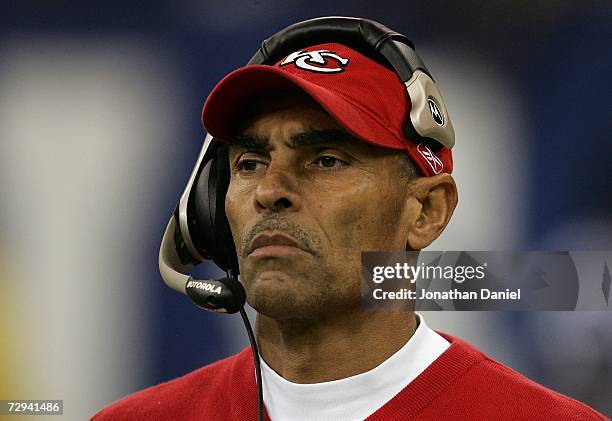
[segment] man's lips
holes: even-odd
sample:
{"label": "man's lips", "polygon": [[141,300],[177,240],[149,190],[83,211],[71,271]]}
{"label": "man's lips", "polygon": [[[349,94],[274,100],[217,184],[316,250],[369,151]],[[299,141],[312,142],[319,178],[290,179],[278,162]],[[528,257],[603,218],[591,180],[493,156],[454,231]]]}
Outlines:
{"label": "man's lips", "polygon": [[279,233],[271,234],[263,234],[263,233],[256,236],[252,242],[248,252],[248,256],[280,255],[287,255],[303,253],[309,251],[304,247],[302,247],[299,243],[288,236]]}

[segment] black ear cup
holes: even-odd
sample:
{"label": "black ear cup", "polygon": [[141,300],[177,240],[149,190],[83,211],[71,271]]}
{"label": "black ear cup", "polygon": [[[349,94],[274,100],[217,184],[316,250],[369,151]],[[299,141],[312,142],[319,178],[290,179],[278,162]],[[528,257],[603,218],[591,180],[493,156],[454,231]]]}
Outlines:
{"label": "black ear cup", "polygon": [[238,271],[238,266],[236,252],[230,228],[225,212],[225,198],[230,179],[228,148],[225,144],[217,143],[212,158],[206,162],[195,183],[190,202],[190,229],[196,247],[204,257],[211,259],[224,271],[232,269]]}

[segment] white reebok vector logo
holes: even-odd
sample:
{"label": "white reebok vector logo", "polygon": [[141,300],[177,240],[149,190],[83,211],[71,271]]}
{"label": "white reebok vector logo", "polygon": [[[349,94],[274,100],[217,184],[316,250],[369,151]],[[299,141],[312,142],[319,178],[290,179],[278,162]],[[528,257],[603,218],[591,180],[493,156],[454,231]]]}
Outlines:
{"label": "white reebok vector logo", "polygon": [[[307,51],[302,50],[291,53],[280,63],[279,67],[294,63],[296,67],[305,70],[323,73],[333,73],[342,72],[349,62],[349,58],[343,58],[333,52],[326,50]],[[337,63],[337,67],[324,67],[329,64],[327,58],[333,60]]]}
{"label": "white reebok vector logo", "polygon": [[431,149],[422,143],[420,143],[417,147],[418,152],[423,156],[432,169],[435,174],[439,174],[442,170],[444,166],[442,162],[431,150]]}

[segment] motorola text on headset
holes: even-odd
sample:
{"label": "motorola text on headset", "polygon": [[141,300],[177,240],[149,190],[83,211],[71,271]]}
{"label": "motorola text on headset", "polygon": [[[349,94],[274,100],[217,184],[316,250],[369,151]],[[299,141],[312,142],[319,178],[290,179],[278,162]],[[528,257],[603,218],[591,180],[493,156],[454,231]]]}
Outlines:
{"label": "motorola text on headset", "polygon": [[[202,148],[185,189],[163,235],[159,256],[159,267],[162,278],[169,287],[189,297],[198,307],[211,311],[225,313],[240,312],[248,334],[253,352],[258,390],[258,419],[263,421],[263,397],[259,356],[254,335],[244,308],[246,293],[239,279],[239,269],[236,251],[225,211],[225,197],[230,179],[227,146],[207,134]],[[255,64],[272,65],[282,58],[297,50],[316,44],[332,42],[343,44],[358,51],[394,71],[405,85],[410,98],[411,110],[403,125],[405,137],[417,143],[425,142],[434,149],[444,146],[452,148],[454,144],[454,131],[441,95],[424,63],[416,53],[412,42],[404,36],[373,20],[349,17],[322,17],[296,23],[283,29],[264,41],[247,65]],[[204,280],[193,279],[187,271],[206,260],[211,260],[226,273],[226,277],[220,279]],[[435,113],[431,109],[431,101],[435,102],[437,109]]]}

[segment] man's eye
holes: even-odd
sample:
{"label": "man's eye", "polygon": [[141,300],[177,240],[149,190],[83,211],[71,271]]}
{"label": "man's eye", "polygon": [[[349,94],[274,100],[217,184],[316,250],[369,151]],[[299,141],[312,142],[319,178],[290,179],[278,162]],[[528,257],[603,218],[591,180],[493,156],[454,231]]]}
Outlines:
{"label": "man's eye", "polygon": [[236,164],[236,169],[239,171],[245,171],[249,172],[251,171],[255,171],[262,168],[262,166],[265,166],[265,163],[254,159],[243,159]]}
{"label": "man's eye", "polygon": [[347,163],[343,161],[336,157],[332,156],[321,156],[315,161],[318,165],[318,167],[323,168],[338,168],[346,164]]}

